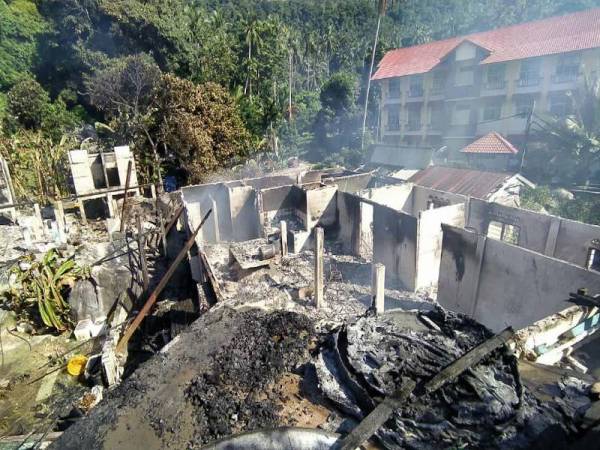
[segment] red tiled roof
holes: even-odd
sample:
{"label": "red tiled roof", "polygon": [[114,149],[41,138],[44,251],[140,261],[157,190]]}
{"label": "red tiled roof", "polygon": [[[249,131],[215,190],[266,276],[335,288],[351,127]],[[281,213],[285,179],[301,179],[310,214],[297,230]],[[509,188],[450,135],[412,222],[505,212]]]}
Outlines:
{"label": "red tiled roof", "polygon": [[414,184],[434,189],[478,198],[485,199],[495,192],[509,179],[515,175],[513,174],[481,171],[440,166],[431,166],[411,176],[408,180]]}
{"label": "red tiled roof", "polygon": [[519,152],[511,143],[497,132],[490,132],[490,133],[476,140],[461,150],[463,153],[506,154],[515,154]]}
{"label": "red tiled roof", "polygon": [[511,26],[474,34],[442,40],[415,46],[392,50],[386,53],[372,78],[374,80],[396,77],[427,72],[439,63],[441,59],[462,42],[467,40],[487,50],[489,54],[480,64],[484,64],[501,62],[600,47],[600,7],[580,12]]}

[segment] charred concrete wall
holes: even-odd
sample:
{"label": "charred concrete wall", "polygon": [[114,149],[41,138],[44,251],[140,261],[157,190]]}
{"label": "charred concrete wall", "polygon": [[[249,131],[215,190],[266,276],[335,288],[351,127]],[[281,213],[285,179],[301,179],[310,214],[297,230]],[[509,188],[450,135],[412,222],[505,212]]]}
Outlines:
{"label": "charred concrete wall", "polygon": [[336,199],[338,214],[338,231],[337,240],[342,243],[345,252],[356,256],[360,256],[361,231],[363,226],[361,214],[361,202],[360,198],[354,195],[338,190],[336,195]]}
{"label": "charred concrete wall", "polygon": [[465,209],[465,204],[456,204],[420,212],[418,222],[417,255],[417,264],[415,288],[417,289],[437,286],[439,275],[440,264],[442,249],[442,237],[443,239],[442,226],[443,223],[452,225],[463,228],[465,221],[464,215]]}
{"label": "charred concrete wall", "polygon": [[309,230],[317,226],[323,227],[327,230],[335,226],[337,222],[337,204],[336,199],[337,186],[321,186],[305,190],[307,210],[307,225]]}
{"label": "charred concrete wall", "polygon": [[494,222],[512,225],[518,229],[518,246],[562,260],[567,261],[582,267],[586,267],[589,249],[596,246],[591,241],[600,239],[600,227],[557,217],[475,199],[471,199],[469,203],[467,222],[466,226],[481,234],[487,234],[490,222]]}
{"label": "charred concrete wall", "polygon": [[386,285],[391,286],[399,285],[408,290],[415,290],[416,272],[417,228],[417,219],[407,214],[395,210],[387,206],[373,205],[373,262],[386,265]]}
{"label": "charred concrete wall", "polygon": [[438,289],[438,302],[444,307],[469,315],[497,332],[509,325],[519,329],[530,325],[534,322],[564,309],[570,292],[582,287],[588,287],[592,292],[600,290],[600,274],[557,259],[475,233],[447,225],[443,225],[443,240]]}

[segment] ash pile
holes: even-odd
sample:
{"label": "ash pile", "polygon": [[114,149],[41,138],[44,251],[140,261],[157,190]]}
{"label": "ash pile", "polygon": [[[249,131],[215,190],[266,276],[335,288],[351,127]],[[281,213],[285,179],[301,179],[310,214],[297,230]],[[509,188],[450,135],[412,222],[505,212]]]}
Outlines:
{"label": "ash pile", "polygon": [[424,394],[418,388],[455,360],[491,336],[487,329],[468,318],[438,309],[424,313],[398,311],[359,319],[342,328],[329,337],[316,359],[315,366],[322,392],[336,407],[342,417],[360,421],[385,397],[392,395],[409,380],[414,380],[418,385],[402,408],[397,409],[375,436],[385,448],[531,448],[543,444],[550,448],[562,448],[568,436],[575,432],[575,418],[557,404],[541,403],[522,387],[516,360],[506,345],[497,349],[452,382],[433,392]]}
{"label": "ash pile", "polygon": [[197,375],[189,384],[185,392],[186,399],[192,406],[195,418],[195,437],[191,445],[205,444],[219,438],[245,431],[276,427],[280,424],[283,397],[274,384],[283,373],[295,370],[309,359],[308,344],[316,339],[312,323],[308,317],[290,312],[276,312],[269,314],[259,310],[252,310],[239,315],[241,323],[235,338],[217,355],[211,358],[211,369],[205,373]]}

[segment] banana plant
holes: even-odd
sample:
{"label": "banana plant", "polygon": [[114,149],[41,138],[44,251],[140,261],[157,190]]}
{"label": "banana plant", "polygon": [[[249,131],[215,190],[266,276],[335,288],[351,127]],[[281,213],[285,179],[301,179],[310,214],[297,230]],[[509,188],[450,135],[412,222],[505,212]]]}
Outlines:
{"label": "banana plant", "polygon": [[[12,289],[12,306],[24,317],[31,318],[37,315],[45,326],[61,332],[72,328],[73,324],[69,317],[70,307],[65,298],[65,294],[74,284],[77,279],[84,278],[89,275],[85,269],[78,266],[72,258],[64,258],[54,249],[50,249],[39,262],[31,255],[26,256],[13,269],[21,288]],[[36,309],[38,314],[34,314]]]}

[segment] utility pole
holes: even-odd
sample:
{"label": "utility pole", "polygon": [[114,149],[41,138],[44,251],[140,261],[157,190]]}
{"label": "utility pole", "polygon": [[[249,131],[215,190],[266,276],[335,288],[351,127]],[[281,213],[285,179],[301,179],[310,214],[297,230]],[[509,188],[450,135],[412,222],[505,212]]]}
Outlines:
{"label": "utility pole", "polygon": [[364,143],[365,137],[367,116],[368,110],[368,103],[370,90],[371,78],[373,70],[380,29],[381,22],[386,10],[387,4],[387,0],[379,0],[378,17],[376,30],[375,39],[373,46],[370,65],[368,76],[367,85],[364,108],[362,130],[361,146],[361,150],[364,150]]}
{"label": "utility pole", "polygon": [[524,163],[525,156],[527,148],[529,137],[531,127],[532,117],[533,116],[536,104],[535,99],[534,99],[530,110],[528,114],[525,132],[525,138],[523,146],[522,151],[521,159],[519,169],[519,173],[522,171]]}

